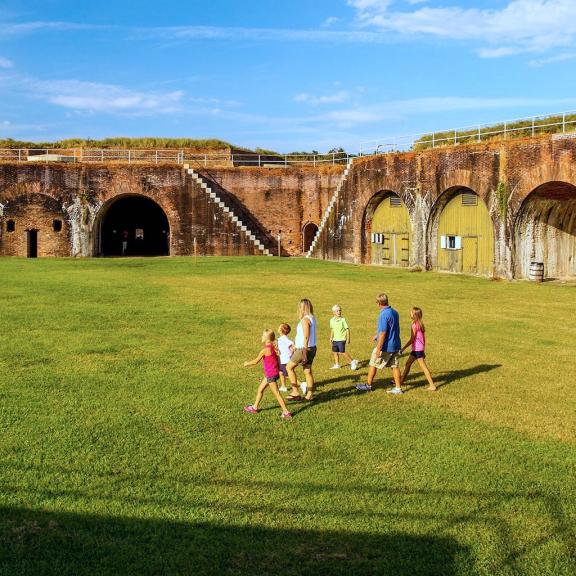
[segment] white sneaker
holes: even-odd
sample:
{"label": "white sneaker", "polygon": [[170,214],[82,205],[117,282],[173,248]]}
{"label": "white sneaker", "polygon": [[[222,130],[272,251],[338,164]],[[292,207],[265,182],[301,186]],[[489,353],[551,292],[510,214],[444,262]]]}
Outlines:
{"label": "white sneaker", "polygon": [[279,389],[280,392],[287,392],[288,390],[286,386],[280,386]]}
{"label": "white sneaker", "polygon": [[400,388],[398,388],[394,387],[394,388],[386,390],[387,393],[395,395],[399,395],[403,394],[403,390]]}
{"label": "white sneaker", "polygon": [[342,367],[338,364],[334,364],[330,369],[332,370],[339,369]]}
{"label": "white sneaker", "polygon": [[299,386],[303,394],[306,394],[307,392],[307,383],[305,382],[301,382]]}
{"label": "white sneaker", "polygon": [[352,359],[350,366],[351,370],[355,371],[358,367],[358,360],[354,359],[353,361]]}

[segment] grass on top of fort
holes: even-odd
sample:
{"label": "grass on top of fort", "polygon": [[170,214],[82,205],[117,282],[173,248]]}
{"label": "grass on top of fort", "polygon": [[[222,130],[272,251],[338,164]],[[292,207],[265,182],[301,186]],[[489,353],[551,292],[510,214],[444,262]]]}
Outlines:
{"label": "grass on top of fort", "polygon": [[[551,283],[499,282],[469,277],[381,269],[293,259],[238,258],[237,259],[0,260],[0,575],[185,575],[310,574],[375,575],[573,575],[576,568],[576,419],[574,287]],[[242,362],[257,355],[262,329],[287,321],[295,327],[296,305],[301,296],[312,299],[319,321],[319,352],[315,366],[319,386],[316,403],[294,405],[294,420],[283,422],[271,395],[266,397],[260,415],[244,414],[241,407],[252,401],[262,368],[243,369]],[[374,295],[385,290],[401,315],[404,340],[408,333],[408,308],[422,306],[428,332],[428,360],[440,388],[437,393],[426,392],[423,374],[415,368],[402,398],[384,393],[389,374],[377,381],[382,386],[370,394],[357,393],[353,385],[364,380],[377,311]],[[340,303],[352,329],[352,351],[363,363],[358,372],[330,370],[328,321],[332,304]]]}

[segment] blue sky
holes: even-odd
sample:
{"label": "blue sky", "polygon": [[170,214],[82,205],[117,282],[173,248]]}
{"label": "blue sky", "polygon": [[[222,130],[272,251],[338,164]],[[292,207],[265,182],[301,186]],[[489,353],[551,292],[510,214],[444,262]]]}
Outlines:
{"label": "blue sky", "polygon": [[322,151],[341,146],[355,152],[363,142],[391,135],[404,135],[553,112],[576,109],[576,0],[289,0],[134,1],[119,0],[5,0],[0,3],[0,137],[38,141],[74,137],[142,136],[220,138],[241,146],[270,148],[283,152],[316,149]]}

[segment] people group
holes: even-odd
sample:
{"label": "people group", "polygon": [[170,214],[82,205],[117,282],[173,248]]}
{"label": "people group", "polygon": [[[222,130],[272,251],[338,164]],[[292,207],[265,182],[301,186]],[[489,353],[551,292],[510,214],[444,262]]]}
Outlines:
{"label": "people group", "polygon": [[[310,299],[301,299],[298,305],[298,321],[294,342],[289,337],[292,328],[286,323],[279,324],[277,340],[273,330],[267,328],[262,335],[263,347],[255,359],[245,362],[243,366],[253,366],[262,362],[264,375],[257,391],[254,403],[243,408],[246,413],[258,413],[261,400],[266,389],[270,388],[280,407],[282,419],[292,419],[292,414],[285,402],[314,402],[315,383],[312,368],[317,352],[317,321]],[[414,362],[417,361],[423,371],[428,383],[427,391],[437,390],[425,359],[425,329],[422,310],[417,307],[411,309],[410,337],[402,347],[400,336],[400,322],[398,312],[390,306],[387,294],[379,293],[376,300],[379,310],[376,333],[373,338],[375,345],[370,357],[368,374],[366,383],[356,385],[356,389],[366,392],[373,391],[373,383],[378,369],[391,368],[393,377],[393,387],[386,390],[393,395],[403,394],[403,385]],[[336,370],[342,368],[341,357],[349,362],[351,371],[358,369],[358,363],[345,348],[350,344],[350,328],[339,305],[335,304],[332,308],[333,315],[330,321],[330,340],[334,363],[330,369]],[[404,371],[400,372],[400,356],[410,346],[412,351],[405,362]],[[299,386],[296,372],[297,367],[303,368],[305,380]],[[285,398],[281,395],[289,391]]]}

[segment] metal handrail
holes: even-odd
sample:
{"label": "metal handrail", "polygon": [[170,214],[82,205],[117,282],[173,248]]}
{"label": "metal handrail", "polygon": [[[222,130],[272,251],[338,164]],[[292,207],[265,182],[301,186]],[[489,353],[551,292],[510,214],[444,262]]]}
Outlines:
{"label": "metal handrail", "polygon": [[[465,141],[478,143],[496,136],[502,136],[506,138],[508,134],[527,131],[533,136],[544,129],[552,127],[563,127],[556,132],[565,134],[569,126],[576,125],[576,111],[566,111],[562,112],[528,117],[485,124],[479,124],[458,128],[400,136],[396,136],[366,141],[360,144],[360,156],[392,152],[413,150],[417,147],[433,148],[448,144],[457,144]],[[538,123],[553,118],[561,118],[556,122]],[[449,134],[451,136],[435,137],[442,134]],[[521,123],[529,123],[523,126],[516,126]],[[500,130],[493,127],[502,125]]]}
{"label": "metal handrail", "polygon": [[296,165],[329,165],[346,164],[350,156],[346,153],[281,155],[250,153],[194,153],[181,149],[130,149],[108,148],[104,149],[84,148],[72,148],[68,149],[54,148],[0,148],[0,161],[21,162],[30,162],[34,161],[47,162],[60,161],[78,163],[91,163],[118,162],[131,164],[136,163],[174,163],[178,164],[193,163],[208,166],[236,165],[266,167]]}

